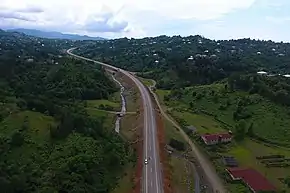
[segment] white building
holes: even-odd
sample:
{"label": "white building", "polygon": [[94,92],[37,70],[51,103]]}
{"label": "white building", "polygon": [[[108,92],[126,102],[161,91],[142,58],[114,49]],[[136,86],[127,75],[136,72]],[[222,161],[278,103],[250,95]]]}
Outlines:
{"label": "white building", "polygon": [[259,71],[258,73],[257,71],[257,74],[262,75],[267,75],[267,72],[263,71]]}
{"label": "white building", "polygon": [[191,56],[187,59],[189,60],[193,60],[193,56]]}

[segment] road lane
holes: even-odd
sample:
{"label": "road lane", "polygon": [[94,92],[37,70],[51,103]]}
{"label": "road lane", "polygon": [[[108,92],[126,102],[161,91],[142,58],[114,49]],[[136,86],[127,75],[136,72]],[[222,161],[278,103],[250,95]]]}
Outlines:
{"label": "road lane", "polygon": [[[163,193],[163,187],[161,167],[159,155],[159,150],[157,138],[157,127],[156,123],[155,112],[149,91],[146,88],[137,78],[130,73],[122,69],[100,62],[80,56],[73,54],[72,51],[77,48],[72,48],[66,51],[68,54],[77,58],[97,63],[106,67],[113,69],[122,73],[131,79],[136,85],[141,93],[141,97],[143,102],[144,116],[143,141],[143,160],[147,159],[148,161],[147,165],[143,164],[142,181],[143,181],[141,189],[141,193]],[[150,148],[148,148],[148,144],[150,144]],[[150,186],[147,185],[150,184]]]}

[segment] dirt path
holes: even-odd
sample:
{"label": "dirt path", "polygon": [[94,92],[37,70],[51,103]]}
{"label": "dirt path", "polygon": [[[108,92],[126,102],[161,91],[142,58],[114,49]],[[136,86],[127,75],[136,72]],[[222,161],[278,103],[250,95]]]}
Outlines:
{"label": "dirt path", "polygon": [[[158,96],[151,89],[154,86],[150,86],[150,92],[152,93],[157,104],[160,110],[162,115],[176,127],[179,131],[185,140],[189,145],[190,146],[195,158],[196,158],[197,162],[204,172],[213,189],[215,193],[225,193],[227,192],[220,178],[217,174],[215,170],[215,169],[211,163],[202,153],[189,137],[179,125],[170,117],[165,113],[162,107],[159,102]],[[156,82],[154,81],[153,85],[155,86]]]}

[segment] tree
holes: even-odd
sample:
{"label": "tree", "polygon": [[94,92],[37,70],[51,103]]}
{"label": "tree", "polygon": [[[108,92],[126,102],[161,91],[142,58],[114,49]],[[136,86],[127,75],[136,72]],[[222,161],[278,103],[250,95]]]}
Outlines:
{"label": "tree", "polygon": [[247,134],[249,137],[253,137],[254,136],[253,123],[251,123],[248,129]]}
{"label": "tree", "polygon": [[287,186],[290,187],[290,176],[286,177],[284,181]]}
{"label": "tree", "polygon": [[241,121],[240,121],[236,124],[235,129],[234,138],[239,141],[243,140],[245,138],[246,130],[246,124],[244,120],[243,120]]}
{"label": "tree", "polygon": [[15,147],[21,146],[24,142],[24,138],[22,133],[19,131],[17,131],[13,133],[11,139],[11,145]]}
{"label": "tree", "polygon": [[184,143],[175,139],[172,139],[171,137],[169,144],[170,146],[178,150],[179,151],[184,151],[185,150],[185,146]]}
{"label": "tree", "polygon": [[194,107],[194,103],[191,101],[189,104],[190,108],[193,109]]}

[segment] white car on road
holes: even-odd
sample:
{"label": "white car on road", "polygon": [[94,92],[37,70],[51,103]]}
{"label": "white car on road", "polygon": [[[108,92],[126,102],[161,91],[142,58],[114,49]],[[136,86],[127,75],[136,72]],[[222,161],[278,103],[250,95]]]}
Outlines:
{"label": "white car on road", "polygon": [[145,165],[149,164],[148,163],[148,159],[146,157],[144,161]]}

